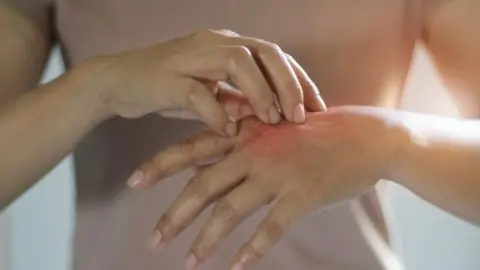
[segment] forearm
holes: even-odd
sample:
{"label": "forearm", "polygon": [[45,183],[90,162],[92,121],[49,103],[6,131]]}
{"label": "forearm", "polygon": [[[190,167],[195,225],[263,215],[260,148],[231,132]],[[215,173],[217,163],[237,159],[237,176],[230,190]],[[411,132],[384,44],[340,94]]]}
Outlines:
{"label": "forearm", "polygon": [[427,200],[448,211],[477,224],[480,224],[480,164],[480,121],[454,119],[406,113],[401,113],[394,117],[399,119],[411,135],[402,149],[399,159],[390,172],[390,177]]}
{"label": "forearm", "polygon": [[75,144],[81,139],[83,135],[93,128],[104,116],[100,110],[100,100],[90,93],[90,89],[80,89],[80,85],[74,82],[73,75],[69,74],[64,76],[53,82],[34,90],[0,107],[0,148],[2,153],[0,157],[0,205],[2,209],[38,180],[74,148]]}

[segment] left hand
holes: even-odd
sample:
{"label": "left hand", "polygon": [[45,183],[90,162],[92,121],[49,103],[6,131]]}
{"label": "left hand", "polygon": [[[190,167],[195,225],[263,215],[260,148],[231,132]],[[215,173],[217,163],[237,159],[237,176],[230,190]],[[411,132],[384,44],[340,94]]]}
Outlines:
{"label": "left hand", "polygon": [[212,254],[220,242],[247,217],[262,206],[276,200],[275,206],[256,230],[251,238],[241,249],[232,264],[232,270],[245,269],[260,260],[292,225],[308,213],[356,196],[373,185],[381,178],[383,171],[396,157],[397,149],[405,134],[400,126],[388,122],[378,113],[381,109],[358,107],[341,107],[322,113],[309,114],[304,125],[285,123],[275,126],[264,125],[254,118],[248,118],[240,121],[240,133],[237,137],[227,138],[211,132],[202,133],[185,140],[160,153],[136,172],[144,177],[135,187],[144,188],[151,186],[167,176],[185,168],[196,165],[211,157],[227,153],[224,159],[205,168],[192,179],[159,221],[155,230],[155,245],[171,241],[193,221],[210,203],[215,202],[214,210],[197,237],[186,262],[187,269],[194,269]]}

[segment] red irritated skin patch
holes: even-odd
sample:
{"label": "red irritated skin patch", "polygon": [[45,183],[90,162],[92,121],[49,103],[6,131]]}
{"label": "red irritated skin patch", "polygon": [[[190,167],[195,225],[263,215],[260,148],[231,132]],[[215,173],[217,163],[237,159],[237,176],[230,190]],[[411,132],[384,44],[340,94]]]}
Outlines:
{"label": "red irritated skin patch", "polygon": [[266,125],[256,120],[247,121],[242,128],[241,138],[242,142],[239,146],[250,152],[255,156],[272,157],[278,157],[285,154],[291,155],[299,151],[311,150],[311,148],[321,142],[321,138],[326,139],[331,142],[344,137],[349,133],[347,125],[342,124],[343,115],[333,112],[323,112],[319,113],[308,113],[306,122],[302,125],[283,122],[278,125]]}

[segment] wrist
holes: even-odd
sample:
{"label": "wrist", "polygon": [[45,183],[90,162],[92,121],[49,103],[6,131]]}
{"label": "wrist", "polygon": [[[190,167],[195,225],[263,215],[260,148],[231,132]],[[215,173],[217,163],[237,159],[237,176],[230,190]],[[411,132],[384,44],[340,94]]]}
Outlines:
{"label": "wrist", "polygon": [[95,60],[87,60],[65,75],[65,80],[68,84],[68,88],[77,99],[85,104],[85,106],[92,114],[92,121],[101,122],[115,115],[110,108],[108,100],[107,87],[101,84],[101,78],[94,78],[96,74],[103,74],[103,72],[99,71]]}
{"label": "wrist", "polygon": [[409,127],[400,121],[398,121],[391,130],[391,137],[395,139],[393,139],[393,148],[392,155],[390,161],[383,172],[382,178],[390,180],[399,184],[405,186],[404,181],[409,178],[407,175],[408,169],[408,165],[411,159],[412,154],[419,145],[417,136],[414,135]]}

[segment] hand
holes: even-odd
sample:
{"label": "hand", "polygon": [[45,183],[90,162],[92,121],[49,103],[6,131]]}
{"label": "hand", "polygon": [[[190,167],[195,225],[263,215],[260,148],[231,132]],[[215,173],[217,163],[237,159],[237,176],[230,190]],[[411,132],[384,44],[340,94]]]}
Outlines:
{"label": "hand", "polygon": [[[311,111],[319,111],[325,108],[315,85],[302,68],[276,45],[259,39],[243,37],[230,31],[210,31],[203,31],[150,47],[110,56],[97,57],[86,62],[81,69],[90,83],[88,87],[102,90],[99,95],[107,102],[110,113],[129,118],[142,116],[152,112],[168,112],[174,110],[185,110],[194,114],[218,133],[227,135],[235,135],[236,127],[226,111],[216,99],[216,95],[225,96],[232,100],[243,98],[238,92],[221,87],[218,83],[231,81],[243,94],[248,100],[252,110],[264,123],[275,124],[281,121],[279,109],[283,112],[285,118],[292,122],[301,123],[305,121],[305,107]],[[277,95],[281,109],[274,102]],[[237,106],[236,111],[242,110]]]}
{"label": "hand", "polygon": [[285,122],[277,126],[266,126],[251,117],[241,121],[240,135],[233,138],[225,138],[210,132],[202,133],[183,141],[160,153],[150,162],[141,167],[136,174],[143,177],[135,187],[147,188],[169,175],[217,155],[227,153],[224,159],[201,170],[187,185],[157,224],[154,244],[170,242],[193,221],[210,203],[215,202],[214,210],[195,240],[186,264],[189,270],[202,263],[214,252],[220,241],[253,212],[275,200],[275,205],[248,242],[243,246],[233,262],[232,270],[243,269],[253,264],[263,257],[289,228],[300,218],[308,213],[357,196],[380,179],[384,170],[396,157],[397,149],[406,136],[401,126],[388,122],[381,114],[382,109],[372,109],[361,107],[339,107],[323,113],[309,114],[305,125],[293,125]]}

